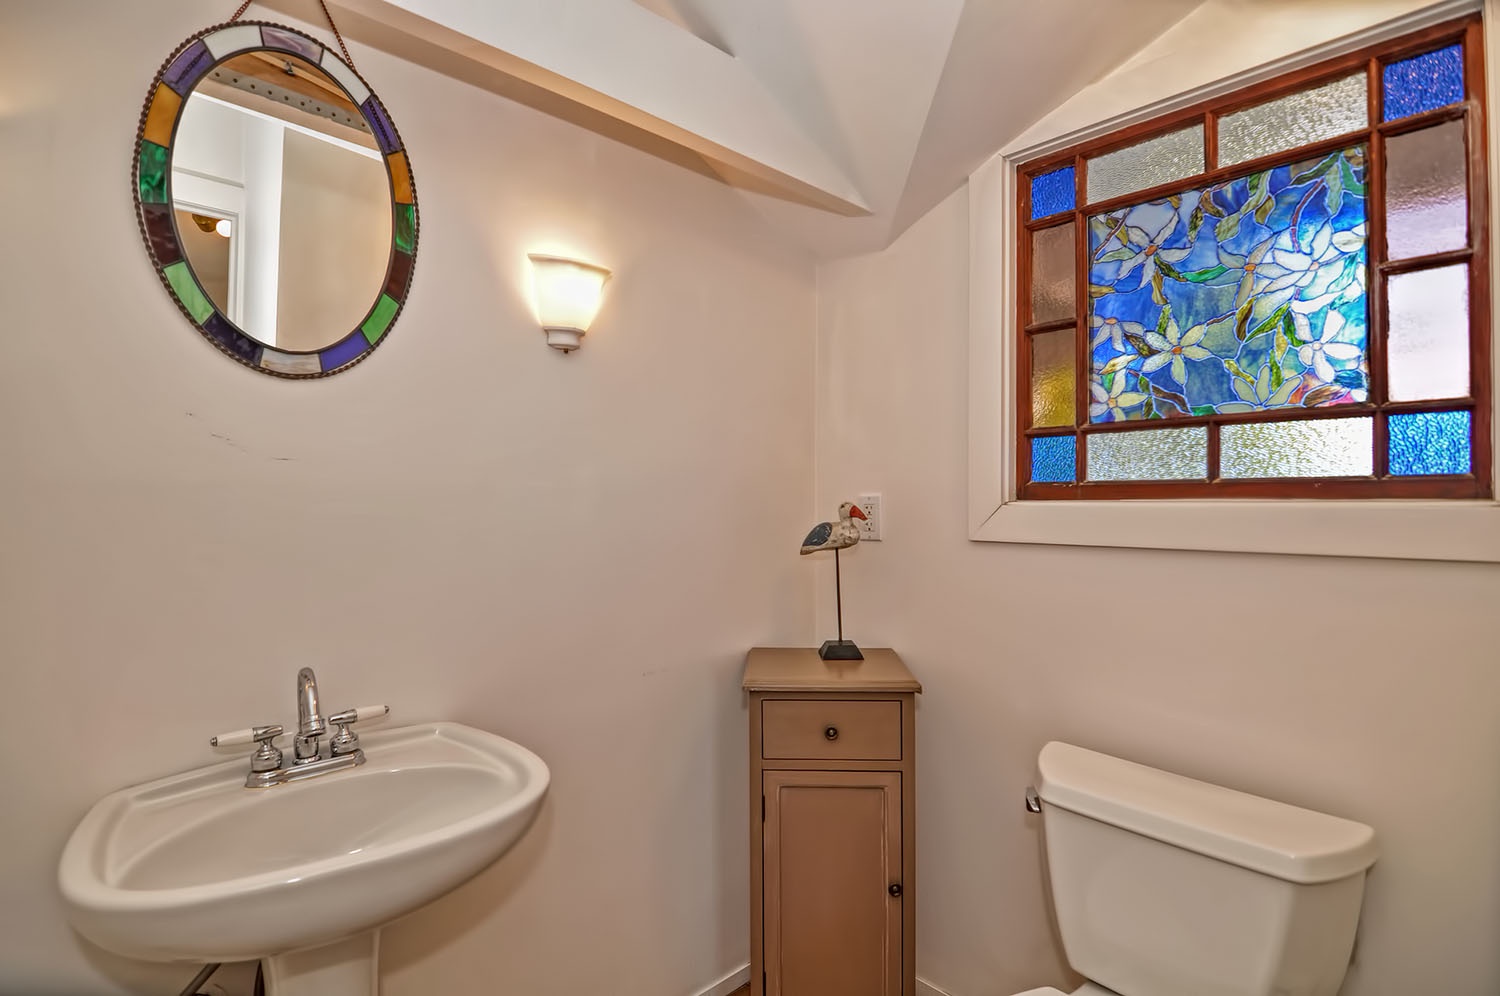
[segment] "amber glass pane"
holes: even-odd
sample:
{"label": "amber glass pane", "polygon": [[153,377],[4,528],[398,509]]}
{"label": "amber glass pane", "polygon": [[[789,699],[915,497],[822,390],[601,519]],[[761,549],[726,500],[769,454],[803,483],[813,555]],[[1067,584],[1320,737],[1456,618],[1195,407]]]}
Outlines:
{"label": "amber glass pane", "polygon": [[1387,245],[1389,258],[1408,258],[1463,248],[1467,245],[1467,191],[1464,122],[1454,121],[1392,137],[1386,141],[1386,173]]}
{"label": "amber glass pane", "polygon": [[1031,338],[1032,362],[1032,426],[1037,427],[1055,427],[1075,424],[1075,342],[1073,330],[1066,329],[1037,335]]}
{"label": "amber glass pane", "polygon": [[1389,326],[1387,362],[1390,400],[1407,401],[1468,396],[1469,392],[1469,336],[1468,267],[1462,264],[1392,275],[1387,285]]}
{"label": "amber glass pane", "polygon": [[1033,233],[1032,250],[1032,323],[1040,323],[1072,318],[1075,313],[1075,245],[1073,225],[1069,224]]}

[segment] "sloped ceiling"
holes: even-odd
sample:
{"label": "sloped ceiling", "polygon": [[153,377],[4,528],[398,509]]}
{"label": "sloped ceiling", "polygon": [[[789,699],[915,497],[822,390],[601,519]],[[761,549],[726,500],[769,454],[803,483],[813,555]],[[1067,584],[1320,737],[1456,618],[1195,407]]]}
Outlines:
{"label": "sloped ceiling", "polygon": [[[741,189],[767,220],[824,257],[878,250],[957,187],[976,166],[1043,115],[1116,67],[1202,4],[1200,0],[577,0],[332,0],[329,4],[346,36],[521,101]],[[266,0],[264,5],[315,24],[322,20],[315,0]]]}

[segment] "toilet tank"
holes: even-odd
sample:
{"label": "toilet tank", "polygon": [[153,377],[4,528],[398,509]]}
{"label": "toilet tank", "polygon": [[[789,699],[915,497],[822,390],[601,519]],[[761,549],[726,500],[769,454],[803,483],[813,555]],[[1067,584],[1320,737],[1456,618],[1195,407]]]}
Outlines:
{"label": "toilet tank", "polygon": [[1371,827],[1221,787],[1055,741],[1042,748],[1038,763],[1052,901],[1067,959],[1077,972],[1123,996],[1335,996],[1345,975],[1352,950],[1367,870],[1378,855]]}

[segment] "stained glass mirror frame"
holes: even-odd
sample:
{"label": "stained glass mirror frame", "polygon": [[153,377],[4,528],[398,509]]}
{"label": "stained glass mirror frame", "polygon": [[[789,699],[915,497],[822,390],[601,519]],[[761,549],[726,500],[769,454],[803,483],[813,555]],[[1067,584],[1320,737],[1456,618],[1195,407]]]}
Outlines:
{"label": "stained glass mirror frame", "polygon": [[[388,338],[407,299],[414,270],[419,229],[416,191],[405,146],[382,103],[362,77],[343,58],[316,39],[296,29],[270,22],[241,20],[215,25],[195,33],[175,48],[156,73],[143,106],[132,161],[132,189],[140,232],[156,274],[184,316],[210,343],[237,362],[265,374],[290,379],[316,379],[342,372],[363,360]],[[382,287],[358,324],[331,344],[314,351],[288,351],[264,344],[242,330],[210,299],[188,261],[173,209],[171,155],[187,99],[196,84],[221,63],[251,51],[269,51],[304,59],[333,79],[360,110],[381,155],[389,183],[392,217],[389,258]]]}
{"label": "stained glass mirror frame", "polygon": [[[1263,497],[1298,498],[1487,498],[1491,494],[1487,180],[1481,21],[1473,16],[1368,48],[1097,138],[1019,168],[1017,187],[1016,459],[1018,496],[1023,499]],[[1228,414],[1195,412],[1191,417],[1099,424],[1090,419],[1090,403],[1106,404],[1090,394],[1094,362],[1090,345],[1102,330],[1089,325],[1095,291],[1090,278],[1088,222],[1094,216],[1362,145],[1370,152],[1367,180],[1370,211],[1364,268],[1368,395],[1339,410],[1302,406],[1273,410],[1256,393],[1255,376],[1247,379],[1254,402]],[[1457,264],[1469,273],[1469,390],[1461,397],[1394,402],[1386,394],[1386,285],[1391,278]],[[1386,259],[1383,163],[1386,140],[1455,122],[1464,130],[1468,236],[1462,249],[1407,258]],[[1285,423],[1288,431],[1349,415],[1369,425],[1368,475],[1346,463],[1339,476],[1232,478],[1237,465],[1221,466],[1221,430],[1228,426]],[[1365,127],[1331,133],[1219,167],[1218,123],[1223,118],[1335,83],[1351,73],[1365,77]],[[1203,473],[1195,479],[1090,479],[1089,439],[1101,432],[1150,432],[1196,425],[1207,427]],[[1202,130],[1204,154],[1202,168],[1176,167],[1178,172],[1107,193],[1108,198],[1089,202],[1088,162],[1190,129]],[[1033,322],[1033,235],[1064,225],[1074,225],[1077,263],[1069,278],[1075,305],[1069,318]],[[1075,340],[1071,423],[1057,424],[1053,402],[1038,401],[1036,411],[1054,419],[1033,426],[1031,339],[1066,330]],[[1430,65],[1444,59],[1456,63],[1461,91],[1401,104],[1386,99],[1391,84],[1438,77]],[[1172,142],[1166,170],[1182,158],[1180,137]],[[1039,300],[1057,300],[1051,285],[1036,289]],[[1047,364],[1049,384],[1058,374]]]}

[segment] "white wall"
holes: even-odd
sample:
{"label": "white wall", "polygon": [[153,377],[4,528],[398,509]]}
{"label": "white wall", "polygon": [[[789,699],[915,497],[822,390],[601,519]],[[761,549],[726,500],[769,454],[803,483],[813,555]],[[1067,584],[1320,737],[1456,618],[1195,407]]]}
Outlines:
{"label": "white wall", "polygon": [[[67,929],[54,887],[55,860],[86,807],[111,789],[215,760],[205,738],[221,730],[291,717],[295,668],[315,665],[326,703],[390,702],[396,724],[445,717],[497,731],[535,748],[553,767],[553,789],[536,826],[514,852],[477,879],[386,933],[386,996],[478,991],[659,996],[693,992],[747,960],[744,722],[738,675],[747,646],[805,641],[811,630],[811,573],[794,552],[811,506],[814,287],[811,261],[776,240],[731,190],[589,133],[361,47],[355,54],[409,144],[421,206],[420,254],[408,308],[386,342],[361,366],[324,382],[288,382],[252,373],[215,352],[183,319],[151,272],[127,195],[130,150],[148,83],[170,48],[215,15],[193,0],[127,4],[60,0],[3,5],[0,35],[0,170],[11,193],[0,270],[7,333],[0,371],[0,839],[0,994],[176,993],[192,973],[125,963],[85,945]],[[525,301],[525,252],[569,247],[615,269],[596,328],[573,356],[548,349]]]}
{"label": "white wall", "polygon": [[[1500,697],[1492,618],[1500,592],[1500,568],[1483,565],[988,544],[967,541],[968,204],[960,190],[880,254],[826,264],[819,269],[818,503],[825,508],[862,490],[883,491],[884,542],[858,546],[844,563],[845,631],[859,643],[897,647],[927,688],[919,703],[919,974],[958,996],[992,996],[1076,980],[1067,973],[1044,900],[1040,825],[1021,808],[1041,744],[1057,738],[1368,823],[1377,829],[1384,854],[1371,875],[1356,958],[1344,996],[1400,996],[1433,992],[1487,996],[1500,988]],[[820,630],[831,628],[831,577],[820,581]],[[1328,3],[1327,11],[1342,18],[1358,5]],[[1261,38],[1253,23],[1239,23],[1246,38]],[[1304,3],[1303,28],[1318,22]]]}

